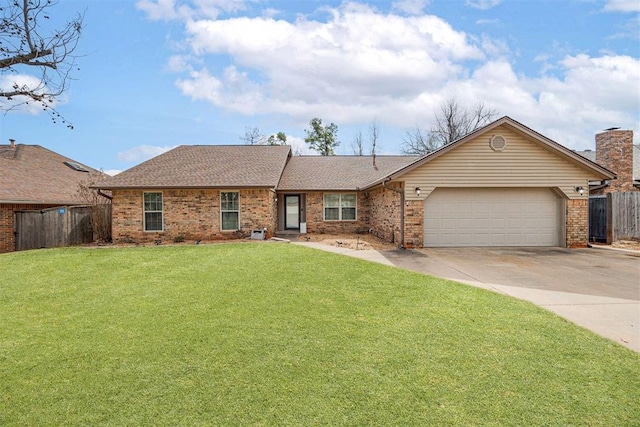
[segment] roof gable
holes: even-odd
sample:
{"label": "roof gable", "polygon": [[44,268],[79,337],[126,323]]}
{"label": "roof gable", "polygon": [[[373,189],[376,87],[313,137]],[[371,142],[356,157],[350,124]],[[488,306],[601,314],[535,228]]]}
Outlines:
{"label": "roof gable", "polygon": [[[2,185],[0,185],[0,202],[7,203],[69,204],[84,203],[78,192],[80,183],[88,184],[102,179],[107,176],[101,172],[38,145],[17,144],[13,149],[8,145],[0,145],[0,169],[2,173]],[[68,164],[78,165],[78,168],[72,168]]]}
{"label": "roof gable", "polygon": [[201,188],[276,187],[283,170],[291,151],[289,146],[238,145],[233,146],[217,145],[183,145],[151,159],[125,171],[98,184],[102,188],[108,189],[119,188]]}
{"label": "roof gable", "polygon": [[[521,135],[529,141],[587,171],[594,176],[594,179],[615,179],[615,174],[611,171],[544,136],[507,116],[505,116],[477,130],[418,159],[414,162],[388,176],[387,179],[395,179],[416,168],[428,163],[469,142],[483,135],[490,135],[492,131],[501,126],[508,126],[512,131]],[[373,183],[371,186],[378,183]]]}

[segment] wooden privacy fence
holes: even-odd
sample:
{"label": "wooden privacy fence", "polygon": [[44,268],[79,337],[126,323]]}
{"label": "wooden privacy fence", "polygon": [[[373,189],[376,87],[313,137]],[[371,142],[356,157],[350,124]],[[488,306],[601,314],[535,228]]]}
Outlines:
{"label": "wooden privacy fence", "polygon": [[606,195],[598,196],[591,196],[589,199],[589,237],[590,241],[605,241],[608,243],[618,240],[640,240],[640,192],[626,192],[624,193],[610,193]]}
{"label": "wooden privacy fence", "polygon": [[[90,243],[94,241],[94,230],[92,218],[92,206],[63,206],[37,211],[21,211],[15,213],[15,232],[16,250],[25,250],[29,249],[59,247]],[[102,208],[103,215],[110,215],[110,204]]]}
{"label": "wooden privacy fence", "polygon": [[607,243],[618,240],[623,240],[640,239],[640,192],[626,192],[624,193],[609,193],[607,196]]}

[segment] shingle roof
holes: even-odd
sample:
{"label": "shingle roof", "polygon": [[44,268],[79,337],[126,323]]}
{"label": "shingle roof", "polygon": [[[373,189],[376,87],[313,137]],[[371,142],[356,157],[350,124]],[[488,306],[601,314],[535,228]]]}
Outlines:
{"label": "shingle roof", "polygon": [[596,152],[592,150],[585,150],[583,151],[574,151],[578,154],[586,158],[591,161],[595,162],[596,160]]}
{"label": "shingle roof", "polygon": [[[640,145],[633,145],[632,155],[633,157],[633,181],[640,181]],[[594,162],[596,161],[596,152],[592,150],[585,150],[583,151],[576,151],[576,153]]]}
{"label": "shingle roof", "polygon": [[418,156],[376,156],[375,161],[376,165],[374,168],[372,156],[297,156],[291,158],[286,167],[277,189],[282,191],[305,190],[354,190],[365,186],[373,182],[381,179],[416,160]]}
{"label": "shingle roof", "polygon": [[220,187],[273,187],[277,185],[290,152],[290,146],[271,146],[249,145],[226,146],[222,145],[183,145],[140,164],[96,185],[104,189],[125,188],[182,188],[191,187],[201,188]]}
{"label": "shingle roof", "polygon": [[[103,173],[40,146],[34,145],[16,144],[14,150],[8,145],[0,145],[0,203],[76,204],[85,202],[79,197],[78,191],[80,182],[90,183],[102,179]],[[86,169],[88,173],[75,170],[64,163],[66,162],[74,162]]]}

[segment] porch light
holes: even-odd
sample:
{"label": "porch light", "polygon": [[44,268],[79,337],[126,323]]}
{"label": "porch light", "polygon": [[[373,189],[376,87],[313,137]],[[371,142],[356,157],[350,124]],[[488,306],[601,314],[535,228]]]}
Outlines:
{"label": "porch light", "polygon": [[583,195],[585,190],[584,187],[580,186],[576,187],[575,186],[575,191],[579,193],[579,195]]}
{"label": "porch light", "polygon": [[415,187],[415,192],[417,196],[420,196],[421,189],[419,188],[421,187]]}

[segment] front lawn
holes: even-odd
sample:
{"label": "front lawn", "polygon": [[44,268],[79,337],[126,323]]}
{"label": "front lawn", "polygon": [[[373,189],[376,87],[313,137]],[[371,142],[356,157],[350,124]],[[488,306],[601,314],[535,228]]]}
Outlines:
{"label": "front lawn", "polygon": [[486,291],[377,264],[287,244],[249,243],[190,246],[92,249],[79,248],[31,251],[0,255],[0,426],[52,425],[360,425],[636,425],[640,419],[640,355],[578,327],[531,304]]}

